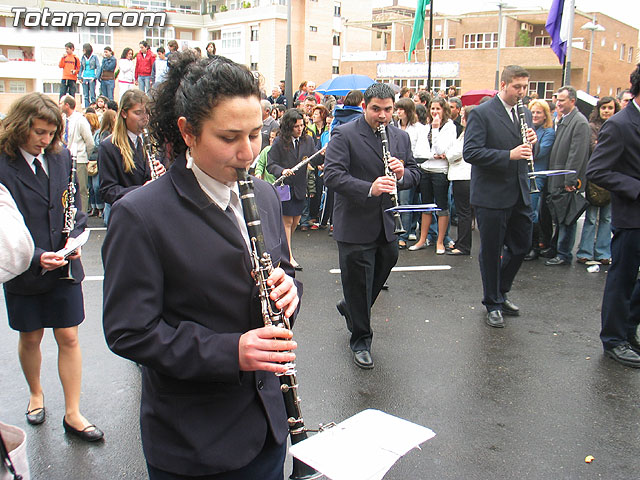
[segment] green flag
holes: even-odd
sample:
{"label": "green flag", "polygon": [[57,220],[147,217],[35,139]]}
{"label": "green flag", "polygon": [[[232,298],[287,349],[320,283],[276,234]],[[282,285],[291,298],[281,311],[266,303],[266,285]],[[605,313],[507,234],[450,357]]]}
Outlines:
{"label": "green flag", "polygon": [[420,41],[423,37],[425,17],[426,17],[426,7],[430,4],[431,0],[418,0],[417,8],[416,9],[411,41],[409,50],[408,55],[408,61],[411,61],[411,55]]}

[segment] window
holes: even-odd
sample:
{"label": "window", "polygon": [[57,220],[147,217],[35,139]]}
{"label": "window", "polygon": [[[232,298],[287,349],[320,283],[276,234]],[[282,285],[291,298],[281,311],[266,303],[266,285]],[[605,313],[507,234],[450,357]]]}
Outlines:
{"label": "window", "polygon": [[24,60],[24,54],[22,50],[9,48],[7,51],[7,58],[10,60]]}
{"label": "window", "polygon": [[311,32],[317,32],[317,26],[310,26],[309,28]]}
{"label": "window", "polygon": [[259,33],[259,27],[257,26],[252,26],[251,29],[251,33],[250,40],[253,41],[258,41],[259,39],[258,31]]}
{"label": "window", "polygon": [[473,49],[482,49],[497,48],[498,44],[498,33],[481,33],[479,34],[468,34],[464,35],[464,48]]}
{"label": "window", "polygon": [[220,40],[221,40],[221,31],[219,30],[209,31],[209,39],[213,41]]}
{"label": "window", "polygon": [[5,82],[2,80],[0,80],[0,93],[5,93]]}
{"label": "window", "polygon": [[448,40],[448,48],[451,49],[455,49],[456,47],[456,38],[454,37],[450,37]]}
{"label": "window", "polygon": [[130,7],[140,7],[144,10],[164,10],[166,7],[166,2],[163,0],[130,0]]}
{"label": "window", "polygon": [[620,60],[624,60],[625,54],[625,47],[626,45],[624,43],[620,45],[619,58]]}
{"label": "window", "polygon": [[438,38],[434,38],[436,39],[433,39],[433,49],[442,49],[444,48],[444,44],[442,39]]}
{"label": "window", "polygon": [[332,69],[332,74],[334,74],[339,75],[340,71],[339,73],[339,66],[333,66]]}
{"label": "window", "polygon": [[258,63],[256,62],[252,62],[250,65],[250,70],[253,71],[257,71],[258,69]]}
{"label": "window", "polygon": [[43,82],[43,88],[42,93],[49,94],[58,94],[60,89],[60,81],[56,81],[50,80],[52,81],[47,81]]}
{"label": "window", "polygon": [[340,4],[336,4],[335,6],[334,4],[334,16],[336,17],[340,17],[341,15],[341,6]]}
{"label": "window", "polygon": [[632,63],[634,61],[633,58],[633,54],[634,50],[632,46],[629,46],[628,53],[628,63]]}
{"label": "window", "polygon": [[80,43],[90,43],[95,46],[95,44],[104,45],[112,45],[113,41],[112,28],[105,26],[103,27],[87,27],[80,30]]}
{"label": "window", "polygon": [[340,34],[333,34],[333,45],[335,46],[339,46],[340,44]]}
{"label": "window", "polygon": [[9,93],[25,93],[27,92],[26,87],[26,82],[24,81],[12,80],[8,82],[10,87],[9,89]]}
{"label": "window", "polygon": [[547,47],[551,45],[551,37],[547,36],[536,36],[534,39],[534,46],[539,47]]}
{"label": "window", "polygon": [[309,61],[313,61],[313,62],[317,61],[317,56],[313,55],[309,55],[308,57]]}
{"label": "window", "polygon": [[241,48],[241,31],[231,31],[229,32],[223,32],[221,37],[222,45],[222,49],[225,50],[233,49],[237,49]]}
{"label": "window", "polygon": [[551,100],[552,96],[555,92],[554,87],[554,82],[548,82],[541,81],[537,82],[529,82],[529,90],[528,94],[537,93],[540,99]]}
{"label": "window", "polygon": [[167,28],[163,27],[146,27],[145,34],[146,40],[152,48],[156,48],[164,45],[168,41],[167,36]]}

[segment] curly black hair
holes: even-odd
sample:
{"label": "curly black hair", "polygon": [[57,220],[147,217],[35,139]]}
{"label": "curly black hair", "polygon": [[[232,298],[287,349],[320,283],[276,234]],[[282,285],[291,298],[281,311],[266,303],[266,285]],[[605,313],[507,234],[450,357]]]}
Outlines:
{"label": "curly black hair", "polygon": [[290,109],[285,112],[280,121],[280,125],[281,135],[285,144],[286,149],[290,148],[290,144],[292,140],[293,136],[293,129],[298,120],[303,120],[303,115],[296,109]]}
{"label": "curly black hair", "polygon": [[224,99],[238,96],[245,97],[253,96],[260,100],[260,93],[258,80],[246,67],[221,56],[215,56],[211,58],[202,58],[192,51],[179,52],[170,55],[169,66],[166,78],[152,94],[150,122],[150,129],[159,145],[163,145],[175,155],[181,154],[187,148],[177,124],[179,117],[185,117],[195,136],[200,137],[203,123],[210,118],[212,110]]}

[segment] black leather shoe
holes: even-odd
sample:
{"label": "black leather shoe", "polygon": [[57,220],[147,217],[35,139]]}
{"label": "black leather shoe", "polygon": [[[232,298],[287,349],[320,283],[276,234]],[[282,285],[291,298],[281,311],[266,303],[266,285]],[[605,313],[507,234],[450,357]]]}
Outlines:
{"label": "black leather shoe", "polygon": [[545,265],[548,266],[568,266],[572,263],[557,256],[555,257],[550,259],[546,261],[545,260]]}
{"label": "black leather shoe", "polygon": [[[25,413],[27,422],[31,425],[38,425],[43,423],[46,419],[46,412],[44,406],[41,408],[29,409],[30,401],[27,407],[27,412]],[[43,395],[43,406],[44,404],[44,393]]]}
{"label": "black leather shoe", "polygon": [[519,316],[519,307],[512,302],[506,298],[505,298],[502,304],[502,313],[503,315],[514,316]]}
{"label": "black leather shoe", "polygon": [[66,417],[63,417],[63,425],[65,432],[70,434],[76,436],[81,439],[88,442],[94,442],[103,439],[104,433],[94,425],[90,425],[86,427],[82,430],[78,430],[73,427],[66,422]]}
{"label": "black leather shoe", "polygon": [[634,368],[640,368],[640,354],[639,354],[631,348],[630,344],[626,343],[626,344],[617,345],[611,349],[605,349],[604,351],[605,355],[611,358],[621,364],[627,366]]}
{"label": "black leather shoe", "polygon": [[535,260],[539,258],[539,254],[535,249],[531,249],[524,258],[524,261],[530,261]]}
{"label": "black leather shoe", "polygon": [[547,258],[552,258],[556,256],[556,251],[552,247],[548,247],[543,249],[539,252],[540,257]]}
{"label": "black leather shoe", "polygon": [[640,354],[640,338],[637,333],[633,336],[633,337],[629,339],[629,344],[634,351],[639,354]]}
{"label": "black leather shoe", "polygon": [[386,291],[389,290],[389,286],[388,283],[385,282],[381,288],[381,289]]}
{"label": "black leather shoe", "polygon": [[341,300],[336,306],[336,307],[340,314],[341,315],[345,318],[346,324],[349,331],[352,332],[352,322],[350,317],[347,311],[345,300]]}
{"label": "black leather shoe", "polygon": [[363,369],[370,369],[374,368],[374,364],[373,360],[369,351],[365,350],[362,350],[354,352],[354,361],[357,366]]}
{"label": "black leather shoe", "polygon": [[495,310],[487,313],[486,323],[490,326],[496,328],[504,328],[505,324],[501,311]]}

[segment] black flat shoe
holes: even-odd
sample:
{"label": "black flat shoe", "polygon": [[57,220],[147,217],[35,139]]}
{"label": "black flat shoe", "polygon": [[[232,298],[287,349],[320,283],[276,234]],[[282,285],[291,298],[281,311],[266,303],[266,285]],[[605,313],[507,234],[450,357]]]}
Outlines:
{"label": "black flat shoe", "polygon": [[520,312],[520,311],[519,307],[509,300],[505,298],[502,305],[502,313],[503,315],[514,316],[519,316]]}
{"label": "black flat shoe", "polygon": [[103,439],[104,433],[93,424],[88,426],[81,430],[77,430],[66,422],[66,417],[63,417],[63,425],[65,432],[70,434],[76,436],[81,439],[88,442],[94,442]]}
{"label": "black flat shoe", "polygon": [[[29,409],[30,401],[27,407],[27,412],[25,413],[27,422],[31,425],[38,425],[43,423],[46,419],[46,414],[45,407],[37,408],[33,409]],[[43,406],[44,404],[44,393],[43,395]]]}
{"label": "black flat shoe", "polygon": [[539,254],[535,249],[531,249],[524,258],[524,261],[531,261],[535,260],[539,258]]}
{"label": "black flat shoe", "polygon": [[469,255],[469,253],[463,251],[457,248],[453,248],[455,249],[447,250],[446,253],[448,255]]}
{"label": "black flat shoe", "polygon": [[303,271],[303,267],[299,264],[297,264],[294,266],[294,270],[297,271]]}
{"label": "black flat shoe", "polygon": [[365,350],[362,350],[354,352],[354,363],[359,367],[363,369],[374,369],[374,364],[373,360],[369,351]]}
{"label": "black flat shoe", "polygon": [[504,328],[505,324],[504,319],[500,310],[495,310],[487,313],[486,322],[489,326],[496,328]]}

